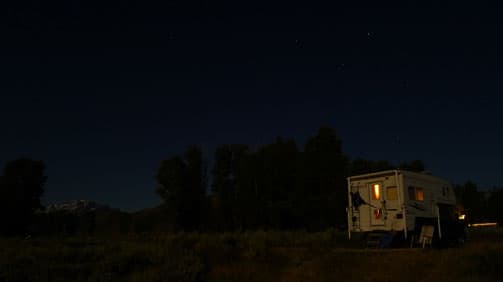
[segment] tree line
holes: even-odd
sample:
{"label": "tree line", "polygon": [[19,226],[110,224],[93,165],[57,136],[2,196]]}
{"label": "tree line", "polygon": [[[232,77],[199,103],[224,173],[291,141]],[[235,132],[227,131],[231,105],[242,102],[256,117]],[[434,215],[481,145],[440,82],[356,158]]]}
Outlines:
{"label": "tree line", "polygon": [[[209,169],[200,147],[190,146],[183,155],[174,156],[161,162],[156,178],[159,185],[157,191],[172,214],[177,229],[188,230],[239,230],[262,229],[295,229],[320,230],[330,227],[343,227],[346,223],[347,189],[346,176],[398,168],[415,171],[422,171],[426,168],[420,159],[395,165],[386,160],[376,161],[361,159],[352,160],[342,152],[342,142],[332,127],[322,126],[314,136],[310,137],[301,149],[293,139],[278,138],[271,143],[254,149],[244,144],[223,144],[216,148],[211,169]],[[208,179],[212,179],[209,195],[207,191]]]}
{"label": "tree line", "polygon": [[[156,192],[163,200],[163,204],[155,209],[147,209],[135,215],[111,213],[107,216],[91,214],[76,215],[60,214],[47,215],[40,212],[43,208],[40,201],[47,179],[44,162],[23,158],[7,163],[0,178],[0,234],[5,235],[21,234],[33,230],[34,225],[57,232],[90,233],[113,226],[115,221],[120,233],[159,231],[232,231],[262,229],[295,229],[318,230],[336,227],[344,228],[346,221],[347,191],[346,176],[399,168],[412,171],[425,171],[425,166],[422,160],[415,160],[395,165],[385,160],[375,161],[363,159],[351,159],[343,153],[341,141],[333,128],[322,126],[316,134],[308,139],[301,149],[293,139],[278,138],[269,144],[254,148],[244,144],[221,144],[215,150],[211,168],[200,147],[190,145],[184,153],[162,160],[155,176],[158,184]],[[495,187],[491,193],[480,191],[475,183],[469,181],[455,187],[458,204],[469,216],[470,220],[496,220],[501,222],[503,218],[503,189]]]}

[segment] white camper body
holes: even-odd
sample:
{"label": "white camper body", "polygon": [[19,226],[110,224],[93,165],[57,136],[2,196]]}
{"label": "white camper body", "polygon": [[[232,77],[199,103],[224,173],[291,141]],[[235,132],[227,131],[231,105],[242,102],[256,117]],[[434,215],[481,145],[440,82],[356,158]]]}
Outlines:
{"label": "white camper body", "polygon": [[442,237],[441,223],[444,217],[452,216],[455,210],[456,201],[452,185],[446,180],[424,173],[420,173],[401,170],[389,170],[380,172],[352,176],[347,178],[349,199],[348,214],[348,234],[351,239],[351,232],[368,232],[379,231],[398,232],[403,231],[406,239],[408,233],[419,232],[423,224],[434,225],[438,237]]}

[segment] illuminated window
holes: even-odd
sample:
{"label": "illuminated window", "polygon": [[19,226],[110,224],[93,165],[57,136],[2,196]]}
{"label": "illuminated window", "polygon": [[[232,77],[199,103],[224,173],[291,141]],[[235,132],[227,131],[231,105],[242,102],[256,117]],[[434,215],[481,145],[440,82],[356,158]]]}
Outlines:
{"label": "illuminated window", "polygon": [[396,186],[391,186],[386,188],[387,193],[386,194],[386,199],[389,200],[397,200],[398,198],[398,191]]}
{"label": "illuminated window", "polygon": [[423,188],[410,186],[408,188],[409,200],[418,201],[424,201],[424,193]]}
{"label": "illuminated window", "polygon": [[420,201],[424,201],[424,195],[423,188],[416,187],[415,190],[416,188],[416,196],[415,200]]}
{"label": "illuminated window", "polygon": [[372,187],[372,199],[375,200],[380,200],[380,185],[378,184],[373,184]]}

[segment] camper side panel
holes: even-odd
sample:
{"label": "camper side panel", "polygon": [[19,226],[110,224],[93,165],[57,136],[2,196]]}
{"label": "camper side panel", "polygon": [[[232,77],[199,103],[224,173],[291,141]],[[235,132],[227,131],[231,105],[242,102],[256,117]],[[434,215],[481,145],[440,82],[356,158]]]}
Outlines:
{"label": "camper side panel", "polygon": [[354,193],[358,192],[365,203],[357,208],[350,206],[350,227],[352,232],[363,232],[383,230],[389,231],[394,230],[399,231],[403,229],[402,208],[402,197],[394,174],[390,174],[377,177],[361,178],[357,180],[350,180],[350,192]]}
{"label": "camper side panel", "polygon": [[420,175],[412,173],[403,174],[403,184],[404,202],[406,210],[406,215],[407,229],[414,232],[416,225],[417,218],[436,220],[438,215],[438,204],[441,203],[455,205],[455,198],[445,196],[446,190],[452,190],[451,185],[447,182],[428,175]]}

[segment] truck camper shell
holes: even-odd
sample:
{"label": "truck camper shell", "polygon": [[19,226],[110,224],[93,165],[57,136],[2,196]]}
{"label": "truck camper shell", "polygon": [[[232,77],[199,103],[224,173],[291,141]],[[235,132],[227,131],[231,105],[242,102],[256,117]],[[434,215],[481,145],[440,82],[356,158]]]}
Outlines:
{"label": "truck camper shell", "polygon": [[378,172],[352,176],[347,178],[349,203],[347,211],[348,221],[348,235],[351,239],[352,233],[389,232],[403,234],[405,239],[413,235],[417,236],[423,230],[423,226],[434,227],[436,237],[441,240],[443,228],[446,234],[452,222],[457,222],[456,205],[456,199],[452,185],[446,180],[427,173],[414,172],[402,170],[389,170]]}

